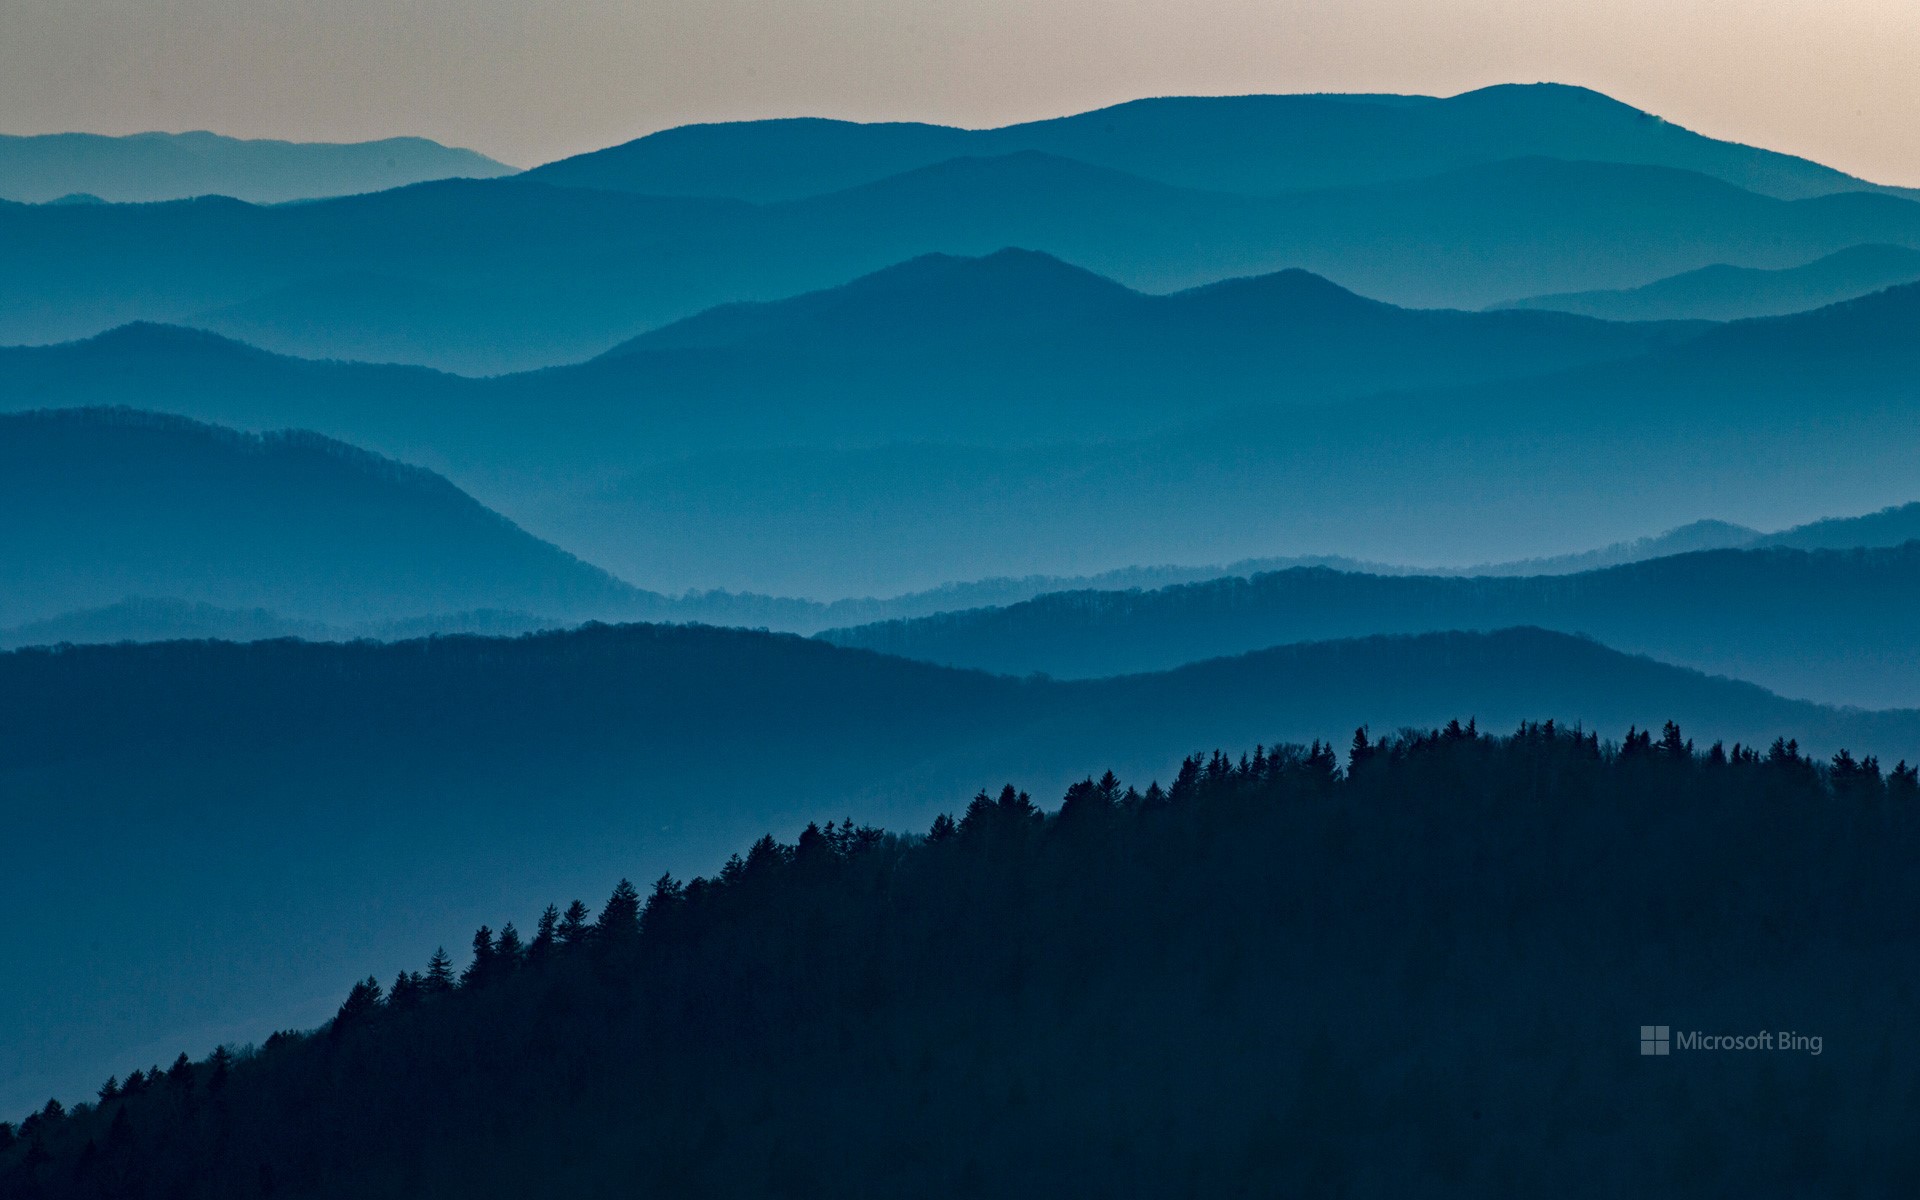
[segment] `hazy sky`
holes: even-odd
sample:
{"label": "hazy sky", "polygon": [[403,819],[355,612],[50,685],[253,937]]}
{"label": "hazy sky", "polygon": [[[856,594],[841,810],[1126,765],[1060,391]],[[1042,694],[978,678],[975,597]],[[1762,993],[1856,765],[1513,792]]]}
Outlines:
{"label": "hazy sky", "polygon": [[1920,0],[0,0],[0,133],[208,128],[234,135],[346,140],[415,132],[527,165],[687,121],[802,114],[982,125],[1059,114],[1149,94],[1370,90],[1448,94],[1495,82],[1551,80],[1589,85],[1703,132],[1806,155],[1884,182],[1920,184]]}

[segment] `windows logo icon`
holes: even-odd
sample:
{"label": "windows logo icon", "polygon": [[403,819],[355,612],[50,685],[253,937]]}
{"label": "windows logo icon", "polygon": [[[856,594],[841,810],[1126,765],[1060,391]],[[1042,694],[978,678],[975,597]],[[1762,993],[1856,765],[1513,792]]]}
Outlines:
{"label": "windows logo icon", "polygon": [[1640,1053],[1644,1056],[1657,1055],[1662,1057],[1670,1054],[1669,1026],[1642,1025],[1640,1029]]}

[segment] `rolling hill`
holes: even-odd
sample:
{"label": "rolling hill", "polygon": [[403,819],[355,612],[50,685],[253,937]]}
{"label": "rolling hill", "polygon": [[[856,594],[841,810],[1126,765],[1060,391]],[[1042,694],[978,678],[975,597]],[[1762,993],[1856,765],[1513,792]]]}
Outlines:
{"label": "rolling hill", "polygon": [[[1541,631],[1386,638],[1285,648],[1155,675],[1079,683],[1025,681],[946,669],[785,636],[693,627],[606,626],[516,639],[448,638],[390,644],[173,643],[0,653],[0,787],[9,798],[10,870],[0,874],[0,905],[38,915],[0,930],[0,951],[33,986],[0,993],[1,1112],[87,1089],[128,1064],[324,1018],[368,961],[413,961],[423,929],[463,929],[569,895],[597,896],[619,874],[706,871],[764,830],[790,836],[809,820],[846,817],[912,829],[1008,778],[1044,797],[1109,766],[1131,781],[1170,780],[1181,756],[1208,747],[1347,736],[1363,721],[1382,731],[1475,715],[1486,730],[1550,716],[1616,734],[1674,718],[1695,738],[1766,743],[1785,733],[1822,756],[1844,745],[1887,761],[1920,758],[1920,714],[1829,710]],[[103,963],[121,987],[98,987]]]}
{"label": "rolling hill", "polygon": [[[1094,576],[1124,564],[1233,562],[1342,552],[1349,561],[1447,568],[1562,555],[1712,514],[1751,529],[1781,529],[1823,514],[1867,511],[1913,498],[1920,287],[1902,287],[1815,312],[1732,324],[1623,357],[1530,377],[1405,391],[1361,400],[1274,406],[1282,379],[1295,398],[1338,379],[1339,360],[1313,344],[1322,338],[1375,377],[1430,368],[1397,350],[1326,334],[1329,312],[1376,336],[1434,348],[1455,328],[1466,346],[1514,346],[1511,336],[1457,314],[1395,311],[1294,275],[1157,298],[1125,293],[1050,260],[1014,254],[967,262],[932,259],[846,289],[767,306],[721,309],[598,362],[483,382],[414,369],[294,361],[200,334],[140,326],[77,345],[0,350],[0,408],[129,403],[258,431],[301,426],[436,470],[529,530],[662,592],[714,588],[788,596],[900,595],[963,579]],[[1005,296],[1052,281],[1060,316],[1034,315],[1048,332],[1078,326],[1095,345],[1080,354],[1042,339],[1018,357],[1020,323],[979,316],[972,328],[997,349],[969,362],[963,334],[947,342],[943,314],[988,306],[947,301],[998,277]],[[1179,363],[1178,347],[1239,348],[1193,368],[1216,389],[1172,395],[1115,378],[1102,349],[1126,364]],[[1542,326],[1540,346],[1567,357],[1624,350],[1610,326]],[[1079,369],[1141,402],[1124,423],[1082,419],[1100,388],[1071,382]],[[934,379],[871,344],[894,340],[945,356],[953,376]],[[1050,363],[1059,396],[992,373],[1001,356],[1016,366]],[[1314,298],[1304,316],[1264,302],[1287,291]],[[1431,370],[1474,369],[1437,349]],[[1738,545],[1745,534],[1722,529],[1703,544]],[[888,290],[918,277],[928,285],[917,297]],[[986,436],[997,419],[1026,445]],[[1604,564],[1586,561],[1515,568],[1546,571]]]}
{"label": "rolling hill", "polygon": [[1892,286],[1920,280],[1920,250],[1897,246],[1868,245],[1849,248],[1800,266],[1771,270],[1715,265],[1629,289],[1542,296],[1509,302],[1499,308],[1559,311],[1618,321],[1653,320],[1732,320],[1800,312],[1830,305]]}
{"label": "rolling hill", "polygon": [[552,517],[540,531],[628,575],[643,561],[650,580],[792,594],[904,592],[968,577],[1096,574],[1126,563],[1211,562],[1340,552],[1353,560],[1450,567],[1557,555],[1689,521],[1705,511],[1747,528],[1785,528],[1828,513],[1870,511],[1920,494],[1920,342],[1920,287],[1907,286],[1809,314],[1736,323],[1646,356],[1529,379],[1378,397],[1361,404],[1241,412],[1144,438],[1009,450],[935,444],[702,455],[645,469]]}
{"label": "rolling hill", "polygon": [[526,533],[435,475],[308,433],[248,434],[132,410],[77,409],[0,416],[0,582],[0,621],[14,624],[119,601],[129,595],[166,596],[230,608],[262,608],[302,620],[370,620],[485,607],[515,607],[556,614],[615,615],[646,599],[645,595]]}
{"label": "rolling hill", "polygon": [[141,206],[0,206],[0,342],[51,342],[83,337],[135,320],[187,323],[237,334],[270,349],[320,358],[349,355],[490,374],[584,359],[636,334],[727,301],[769,300],[836,285],[921,254],[982,255],[1014,245],[1048,253],[1143,291],[1169,291],[1299,267],[1396,305],[1476,308],[1516,296],[1624,286],[1717,263],[1781,268],[1865,242],[1920,247],[1920,204],[1886,194],[1846,193],[1785,202],[1674,168],[1516,158],[1435,177],[1256,197],[1184,189],[1031,151],[998,157],[954,159],[826,195],[768,205],[551,187],[524,180],[450,181],[295,206],[262,209],[219,199]]}
{"label": "rolling hill", "polygon": [[115,137],[81,133],[0,137],[0,198],[30,204],[60,200],[79,194],[114,203],[146,203],[220,194],[255,203],[273,203],[377,191],[448,177],[491,178],[513,173],[515,169],[470,150],[450,148],[422,138],[396,138],[360,143],[337,144],[235,139],[207,132],[149,133]]}
{"label": "rolling hill", "polygon": [[1700,551],[1568,576],[1387,577],[1305,568],[1184,585],[1152,591],[1054,593],[1005,608],[965,611],[823,633],[826,641],[954,666],[1075,678],[1153,671],[1278,644],[1384,633],[1483,630],[1530,625],[1589,635],[1622,650],[1757,682],[1784,694],[1864,707],[1920,707],[1920,616],[1908,599],[1920,588],[1920,540],[1892,548],[1813,552],[1785,549]]}
{"label": "rolling hill", "polygon": [[922,257],[838,288],[772,303],[724,306],[642,336],[596,362],[475,381],[420,369],[294,360],[196,331],[148,325],[127,326],[78,344],[0,349],[0,408],[124,404],[257,430],[299,426],[443,471],[497,505],[514,506],[501,477],[520,477],[543,489],[572,478],[602,478],[693,453],[808,445],[841,447],[927,440],[1006,446],[1141,435],[1240,407],[1323,402],[1387,389],[1481,381],[1628,357],[1693,336],[1694,327],[1611,324],[1553,314],[1406,310],[1367,300],[1302,271],[1226,282],[1168,296],[1147,296],[1035,252],[1003,251],[978,259]]}
{"label": "rolling hill", "polygon": [[768,203],[837,191],[957,157],[1038,151],[1179,186],[1256,195],[1420,178],[1468,167],[1530,156],[1671,167],[1698,172],[1765,195],[1794,200],[1875,186],[1803,159],[1707,138],[1585,88],[1541,84],[1495,86],[1447,98],[1327,94],[1149,98],[1055,119],[977,130],[908,123],[863,124],[819,119],[787,119],[684,126],[533,169],[530,177],[561,186],[592,187],[660,195],[717,196]]}

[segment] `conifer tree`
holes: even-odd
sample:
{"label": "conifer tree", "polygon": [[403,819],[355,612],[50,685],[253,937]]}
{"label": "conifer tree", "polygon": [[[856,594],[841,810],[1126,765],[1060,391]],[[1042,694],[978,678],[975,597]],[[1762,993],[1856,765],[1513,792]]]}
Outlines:
{"label": "conifer tree", "polygon": [[423,993],[430,996],[442,995],[453,991],[456,983],[452,960],[443,947],[438,947],[430,959],[428,966],[423,978]]}
{"label": "conifer tree", "polygon": [[569,904],[562,918],[559,929],[559,936],[562,944],[570,946],[578,945],[586,941],[591,935],[590,911],[580,900],[576,899]]}
{"label": "conifer tree", "polygon": [[639,920],[641,903],[638,892],[629,880],[623,878],[615,887],[595,926],[595,936],[603,942],[610,944],[626,944],[637,938],[640,930]]}

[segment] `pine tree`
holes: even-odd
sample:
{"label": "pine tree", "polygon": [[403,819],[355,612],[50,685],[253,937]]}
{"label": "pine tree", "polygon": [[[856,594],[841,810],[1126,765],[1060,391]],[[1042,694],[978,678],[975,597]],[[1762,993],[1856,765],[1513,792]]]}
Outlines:
{"label": "pine tree", "polygon": [[117,1076],[110,1076],[106,1082],[99,1088],[97,1093],[99,1101],[103,1105],[118,1098],[121,1093],[119,1080]]}
{"label": "pine tree", "polygon": [[174,1090],[182,1092],[190,1091],[194,1080],[193,1066],[186,1053],[182,1051],[167,1072],[168,1083]]}
{"label": "pine tree", "polygon": [[525,955],[525,948],[514,925],[509,922],[502,927],[495,944],[494,969],[496,977],[510,974],[521,966]]}
{"label": "pine tree", "polygon": [[472,958],[461,978],[461,986],[469,988],[483,986],[491,982],[495,972],[495,944],[492,930],[483,924],[475,933],[472,940]]}
{"label": "pine tree", "polygon": [[228,1080],[232,1061],[231,1053],[223,1045],[216,1048],[210,1058],[210,1068],[207,1089],[210,1094],[218,1093],[224,1088]]}
{"label": "pine tree", "polygon": [[557,946],[557,933],[560,917],[559,910],[550,903],[542,913],[537,925],[536,934],[528,946],[528,961],[533,964],[541,963],[550,958]]}
{"label": "pine tree", "polygon": [[429,996],[443,995],[454,990],[455,978],[452,961],[443,947],[438,947],[431,957],[423,979],[423,993]]}
{"label": "pine tree", "polygon": [[337,1038],[353,1028],[366,1022],[378,1012],[382,1005],[382,990],[376,979],[370,976],[365,980],[355,984],[338,1011],[330,1029],[330,1036]]}
{"label": "pine tree", "polygon": [[637,891],[630,881],[623,878],[615,888],[595,925],[595,936],[602,942],[608,944],[628,944],[638,937],[640,929],[639,920],[641,903]]}
{"label": "pine tree", "polygon": [[576,899],[569,904],[562,918],[559,930],[560,941],[565,945],[572,946],[584,943],[591,935],[590,911],[580,900]]}

